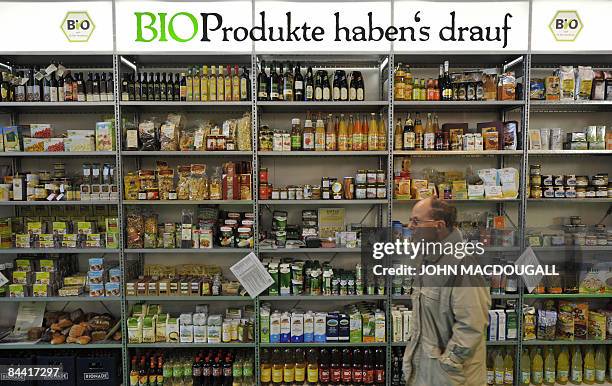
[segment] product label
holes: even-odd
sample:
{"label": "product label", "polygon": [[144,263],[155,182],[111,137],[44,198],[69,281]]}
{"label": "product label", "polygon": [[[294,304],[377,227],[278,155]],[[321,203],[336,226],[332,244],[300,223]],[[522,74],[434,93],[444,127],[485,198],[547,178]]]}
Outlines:
{"label": "product label", "polygon": [[357,94],[357,90],[354,88],[350,88],[349,93],[349,98],[351,101],[356,100]]}
{"label": "product label", "polygon": [[497,371],[496,369],[495,374],[495,384],[503,384],[504,375],[504,371]]}
{"label": "product label", "polygon": [[493,384],[495,379],[495,375],[493,370],[487,370],[487,384],[489,385]]}
{"label": "product label", "polygon": [[572,369],[571,376],[571,381],[577,383],[581,383],[583,378],[582,373],[582,371],[577,369]]}
{"label": "product label", "polygon": [[315,138],[313,133],[304,133],[303,140],[303,146],[304,150],[310,150],[314,149]]}
{"label": "product label", "polygon": [[296,91],[298,90],[302,90],[303,88],[303,82],[301,81],[295,81],[294,83],[294,87]]}
{"label": "product label", "polygon": [[295,381],[298,382],[303,382],[305,379],[305,368],[296,368],[295,371]]}
{"label": "product label", "polygon": [[555,383],[556,375],[554,370],[546,370],[544,376],[544,382],[553,384]]}
{"label": "product label", "polygon": [[329,100],[330,98],[330,92],[329,88],[324,88],[323,91],[323,100]]}
{"label": "product label", "polygon": [[596,382],[601,383],[603,383],[605,380],[606,371],[604,370],[595,370],[595,378]]}
{"label": "product label", "polygon": [[404,134],[404,148],[407,149],[414,149],[415,147],[415,133],[413,132],[408,132]]}
{"label": "product label", "polygon": [[263,383],[267,383],[271,382],[272,377],[271,376],[271,368],[262,368],[261,371],[261,382]]}
{"label": "product label", "polygon": [[348,90],[346,88],[342,88],[340,94],[340,99],[343,100],[347,100],[348,98]]}
{"label": "product label", "polygon": [[340,88],[338,87],[334,87],[333,90],[333,99],[335,100],[339,100],[340,98]]}
{"label": "product label", "polygon": [[567,382],[569,378],[569,372],[565,370],[559,370],[557,376],[557,380],[560,382]]}
{"label": "product label", "polygon": [[506,371],[504,374],[504,384],[514,384],[513,379],[513,372],[511,371]]}
{"label": "product label", "polygon": [[295,372],[293,368],[285,368],[284,371],[283,375],[283,379],[285,383],[290,383],[294,382],[295,378]]}
{"label": "product label", "polygon": [[316,383],[318,380],[318,368],[309,368],[307,371],[307,381],[310,383]]}
{"label": "product label", "polygon": [[273,369],[272,372],[272,382],[277,383],[281,383],[283,380],[283,370],[281,369]]}
{"label": "product label", "polygon": [[585,369],[584,372],[584,381],[587,382],[593,382],[595,379],[595,373],[594,369]]}
{"label": "product label", "polygon": [[[524,384],[529,384],[530,382],[530,371],[521,371],[521,383]],[[488,384],[493,384],[494,379],[493,381],[492,377],[490,381],[488,376]]]}
{"label": "product label", "polygon": [[313,99],[313,87],[311,86],[307,86],[306,89],[305,96],[306,100],[309,100]]}
{"label": "product label", "polygon": [[357,100],[359,101],[363,101],[364,99],[364,91],[361,87],[360,89],[357,89]]}
{"label": "product label", "polygon": [[[323,92],[322,88],[316,88],[315,90],[314,99],[317,100],[322,100],[323,98]],[[307,96],[308,94],[308,89],[307,91]]]}

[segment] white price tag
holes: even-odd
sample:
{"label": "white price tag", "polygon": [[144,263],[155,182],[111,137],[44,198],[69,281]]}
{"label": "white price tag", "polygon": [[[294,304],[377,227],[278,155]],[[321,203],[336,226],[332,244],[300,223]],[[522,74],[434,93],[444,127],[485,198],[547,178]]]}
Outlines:
{"label": "white price tag", "polygon": [[[531,266],[536,267],[540,266],[540,263],[531,247],[527,247],[525,250],[514,263],[515,267],[524,266]],[[530,293],[534,290],[544,277],[544,274],[534,274],[532,275],[522,275],[523,280]]]}
{"label": "white price tag", "polygon": [[0,273],[0,287],[4,286],[5,284],[9,282],[9,281],[2,273],[1,271]]}
{"label": "white price tag", "polygon": [[57,70],[57,68],[54,64],[50,64],[45,70],[46,74],[49,75],[50,75]]}
{"label": "white price tag", "polygon": [[58,77],[62,77],[65,73],[66,72],[66,68],[62,65],[60,63],[57,67],[56,73]]}
{"label": "white price tag", "polygon": [[38,71],[34,76],[36,80],[41,81],[46,75],[44,71]]}
{"label": "white price tag", "polygon": [[251,252],[238,262],[230,267],[231,272],[233,273],[252,298],[254,298],[274,283],[273,279],[259,260],[255,254]]}

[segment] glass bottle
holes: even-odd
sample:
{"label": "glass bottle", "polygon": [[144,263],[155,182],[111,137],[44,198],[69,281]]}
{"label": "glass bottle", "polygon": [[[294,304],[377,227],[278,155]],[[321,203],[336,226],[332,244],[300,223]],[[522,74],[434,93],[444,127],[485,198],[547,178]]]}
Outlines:
{"label": "glass bottle", "polygon": [[293,118],[292,120],[291,139],[291,150],[294,151],[298,151],[302,150],[302,130],[300,120],[299,118]]}
{"label": "glass bottle", "polygon": [[574,350],[572,357],[571,366],[570,378],[572,383],[578,385],[582,384],[583,378],[583,361],[581,351],[578,345]]}
{"label": "glass bottle", "polygon": [[544,363],[544,376],[543,383],[546,385],[554,385],[556,382],[556,366],[555,355],[552,347],[548,347]]}
{"label": "glass bottle", "polygon": [[569,381],[569,372],[570,366],[569,353],[567,347],[562,347],[557,359],[556,368],[556,375],[557,383],[564,385]]}
{"label": "glass bottle", "polygon": [[203,64],[202,68],[200,80],[200,95],[201,101],[207,102],[210,100],[209,95],[209,81],[208,66]]}
{"label": "glass bottle", "polygon": [[319,380],[319,368],[317,352],[315,349],[310,349],[308,353],[307,376],[307,380],[309,384],[316,384]]}
{"label": "glass bottle", "polygon": [[332,114],[328,114],[326,125],[325,134],[325,151],[333,151],[337,150],[337,134],[335,130],[335,125],[334,120]]}
{"label": "glass bottle", "polygon": [[370,116],[369,129],[368,131],[367,150],[374,151],[378,150],[378,131],[376,117],[375,113],[371,113]]}
{"label": "glass bottle", "polygon": [[[351,150],[348,144],[348,130],[346,122],[344,118],[344,114],[341,114],[340,119],[338,123],[338,142],[337,146],[339,151],[347,151]],[[349,120],[352,124],[352,116],[350,116]]]}
{"label": "glass bottle", "polygon": [[304,96],[304,100],[306,101],[310,101],[314,100],[314,80],[313,71],[311,67],[309,66],[307,70],[306,76],[305,79]]}
{"label": "glass bottle", "polygon": [[217,80],[217,87],[216,91],[217,95],[216,100],[219,101],[223,101],[225,98],[225,76],[222,65],[218,65]]}
{"label": "glass bottle", "polygon": [[268,77],[266,73],[265,67],[265,63],[262,62],[259,73],[257,76],[257,83],[258,87],[257,92],[257,97],[259,101],[265,101],[269,100],[269,89],[270,85]]}
{"label": "glass bottle", "polygon": [[283,76],[283,99],[286,101],[294,101],[294,77],[292,72],[290,63],[286,63],[285,72]]}
{"label": "glass bottle", "polygon": [[211,66],[211,73],[209,77],[208,78],[208,85],[209,101],[217,101],[217,81],[216,70],[215,65]]}
{"label": "glass bottle", "polygon": [[531,380],[533,385],[542,385],[543,381],[543,366],[544,368],[543,357],[542,359],[540,348],[537,348],[535,352],[532,356],[531,363],[532,363],[531,368]]}
{"label": "glass bottle", "polygon": [[295,381],[295,359],[293,354],[293,350],[289,348],[284,350],[283,359],[284,363],[283,372],[283,383],[290,385]]}
{"label": "glass bottle", "polygon": [[230,65],[227,65],[225,70],[224,83],[224,99],[222,100],[228,101],[232,101],[232,78],[231,69]]}
{"label": "glass bottle", "polygon": [[238,65],[234,65],[234,74],[232,78],[231,85],[232,83],[231,91],[232,89],[231,96],[231,100],[234,101],[240,101],[241,99],[241,78],[239,74],[239,72]]}
{"label": "glass bottle", "polygon": [[186,80],[186,95],[187,101],[193,101],[194,99],[193,86],[193,75],[192,70],[190,67],[187,71]]}
{"label": "glass bottle", "polygon": [[306,119],[304,124],[303,139],[302,149],[305,151],[311,151],[315,150],[315,131],[312,125],[312,121],[310,119]]}
{"label": "glass bottle", "polygon": [[323,121],[320,117],[316,120],[315,129],[315,151],[325,151],[326,143],[326,137],[325,126]]}

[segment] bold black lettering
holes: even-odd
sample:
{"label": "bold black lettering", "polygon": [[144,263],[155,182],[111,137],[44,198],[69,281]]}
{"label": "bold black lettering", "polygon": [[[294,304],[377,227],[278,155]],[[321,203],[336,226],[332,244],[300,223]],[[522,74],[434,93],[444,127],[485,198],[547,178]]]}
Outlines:
{"label": "bold black lettering", "polygon": [[336,22],[335,25],[336,25],[335,32],[336,30],[334,42],[335,41],[342,41],[339,35],[341,30],[345,33],[346,39],[345,37],[345,41],[351,41],[349,29],[346,27],[340,27],[340,22],[339,18],[340,14],[339,12],[334,13],[334,14]]}
{"label": "bold black lettering", "polygon": [[[223,23],[222,24],[223,19],[221,15],[218,13],[200,13],[203,23],[202,41],[210,42],[211,41],[208,36],[208,31],[213,32],[219,30]],[[217,26],[213,28],[209,28],[209,24],[208,21],[209,16],[212,16],[216,18],[217,22]]]}
{"label": "bold black lettering", "polygon": [[[439,36],[442,41],[456,41],[455,36],[455,11],[451,11],[453,12],[450,12],[451,18],[451,24],[450,26],[446,26],[441,29],[439,33]],[[449,30],[451,34],[450,37],[446,38],[443,33],[447,30]]]}

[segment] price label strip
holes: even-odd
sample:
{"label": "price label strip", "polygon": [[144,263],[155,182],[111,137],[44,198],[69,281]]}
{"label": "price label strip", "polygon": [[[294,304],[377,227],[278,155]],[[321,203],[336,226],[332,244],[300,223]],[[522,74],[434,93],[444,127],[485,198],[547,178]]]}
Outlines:
{"label": "price label strip", "polygon": [[0,383],[5,382],[22,382],[39,380],[37,381],[64,381],[68,380],[68,374],[63,371],[63,367],[60,365],[51,365],[47,366],[41,365],[0,365]]}

